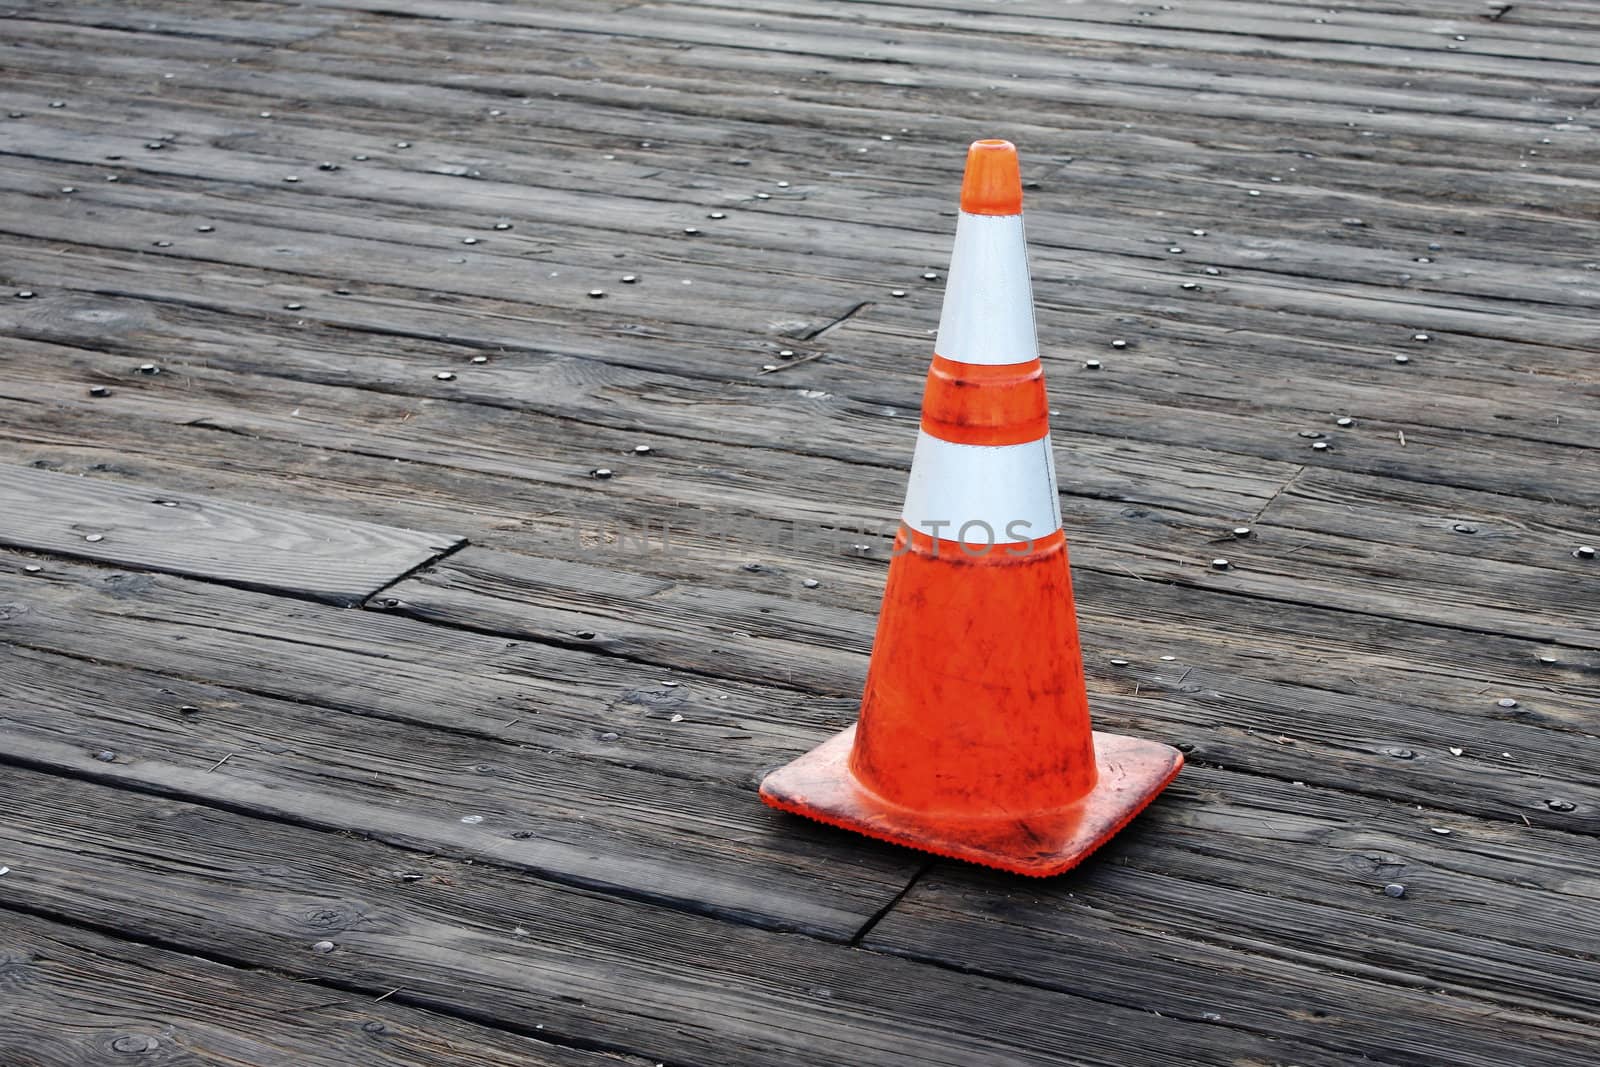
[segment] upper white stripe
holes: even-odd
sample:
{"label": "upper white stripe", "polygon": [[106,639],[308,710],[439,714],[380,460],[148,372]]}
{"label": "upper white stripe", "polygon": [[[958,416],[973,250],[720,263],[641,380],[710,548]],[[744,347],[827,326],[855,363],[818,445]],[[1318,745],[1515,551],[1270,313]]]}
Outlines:
{"label": "upper white stripe", "polygon": [[1038,355],[1024,227],[1021,215],[991,216],[960,213],[935,348],[937,354],[951,360],[973,364],[1002,365],[1028,362]]}
{"label": "upper white stripe", "polygon": [[[1050,436],[1022,445],[989,446],[948,443],[925,432],[919,432],[902,518],[913,530],[947,540],[960,540],[967,544],[1014,543],[1047,536],[1062,527]],[[969,527],[963,536],[962,527],[969,523],[984,523]]]}

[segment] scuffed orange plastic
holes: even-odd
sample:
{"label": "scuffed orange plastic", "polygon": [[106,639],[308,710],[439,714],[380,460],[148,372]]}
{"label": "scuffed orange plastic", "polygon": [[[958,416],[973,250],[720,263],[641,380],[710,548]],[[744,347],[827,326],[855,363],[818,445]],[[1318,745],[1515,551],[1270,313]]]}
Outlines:
{"label": "scuffed orange plastic", "polygon": [[928,374],[922,403],[921,426],[926,432],[951,443],[983,445],[1010,445],[1036,441],[1048,433],[1048,404],[1041,364],[1037,358],[1024,363],[1007,365],[964,364],[935,354]]}
{"label": "scuffed orange plastic", "polygon": [[1022,195],[1019,160],[1015,146],[1006,140],[987,139],[974,142],[969,148],[961,195],[961,209],[971,214],[994,215],[1014,215],[1022,212]]}
{"label": "scuffed orange plastic", "polygon": [[[1059,530],[1030,542],[984,546],[963,545],[902,528],[895,544],[858,724],[765,778],[760,796],[774,807],[902,845],[1029,875],[1052,875],[1073,867],[1142,810],[1180,771],[1184,757],[1166,744],[1092,731],[1085,689],[1065,537]],[[1036,441],[1048,431],[1047,401],[1038,362],[1004,367],[974,367],[935,356],[924,399],[922,428],[945,441],[982,446]],[[1014,148],[1004,141],[979,141],[970,149],[962,209],[996,214],[1020,211],[1021,193]]]}

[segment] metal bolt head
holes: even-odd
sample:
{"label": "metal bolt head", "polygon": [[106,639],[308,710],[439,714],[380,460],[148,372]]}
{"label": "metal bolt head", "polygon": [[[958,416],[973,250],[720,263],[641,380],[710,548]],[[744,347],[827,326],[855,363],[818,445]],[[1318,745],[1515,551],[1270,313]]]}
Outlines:
{"label": "metal bolt head", "polygon": [[930,270],[925,272],[921,276],[923,280],[933,281],[939,279],[939,274],[935,271]]}
{"label": "metal bolt head", "polygon": [[295,302],[291,302],[284,304],[284,309],[293,311],[302,310],[305,306],[301,303]]}
{"label": "metal bolt head", "polygon": [[1563,812],[1571,812],[1576,810],[1576,805],[1572,802],[1557,798],[1550,798],[1545,801],[1546,807],[1552,811]]}
{"label": "metal bolt head", "polygon": [[1252,534],[1252,528],[1248,526],[1237,526],[1232,529],[1232,535],[1236,538],[1249,538]]}
{"label": "metal bolt head", "polygon": [[451,381],[456,379],[456,375],[452,372],[446,371],[440,371],[435,374],[435,379],[442,381]]}
{"label": "metal bolt head", "polygon": [[632,274],[629,274],[621,276],[620,281],[625,284],[633,284],[637,282],[637,276]]}
{"label": "metal bolt head", "polygon": [[462,239],[461,243],[468,245],[475,245],[480,242],[478,238],[469,236]]}
{"label": "metal bolt head", "polygon": [[721,211],[713,211],[708,214],[708,218],[715,220],[726,219],[726,214]]}
{"label": "metal bolt head", "polygon": [[1394,747],[1383,750],[1385,754],[1398,759],[1409,760],[1414,759],[1416,754],[1413,750],[1406,748]]}
{"label": "metal bolt head", "polygon": [[15,293],[16,298],[21,299],[32,299],[35,297],[35,293],[30,290],[20,290]]}
{"label": "metal bolt head", "polygon": [[1419,342],[1428,342],[1432,339],[1428,333],[1419,332],[1412,335],[1412,340]]}
{"label": "metal bolt head", "polygon": [[615,732],[607,731],[599,734],[599,739],[604,742],[614,742],[618,740],[620,736]]}
{"label": "metal bolt head", "polygon": [[692,236],[698,235],[701,231],[696,227],[691,226],[682,228],[685,235]]}
{"label": "metal bolt head", "polygon": [[1384,886],[1384,891],[1386,895],[1392,898],[1403,898],[1406,893],[1406,888],[1403,884],[1397,883],[1390,883]]}
{"label": "metal bolt head", "polygon": [[28,564],[23,566],[23,572],[31,574],[36,574],[42,572],[42,567],[37,564]]}
{"label": "metal bolt head", "polygon": [[639,444],[633,447],[633,452],[640,455],[652,453],[652,446],[645,444]]}
{"label": "metal bolt head", "polygon": [[1100,360],[1096,359],[1089,359],[1084,361],[1084,368],[1088,370],[1098,370],[1102,368],[1102,364]]}
{"label": "metal bolt head", "polygon": [[214,232],[215,228],[213,225],[207,224],[204,224],[196,226],[196,232],[205,233],[209,233]]}
{"label": "metal bolt head", "polygon": [[84,540],[89,543],[98,543],[104,540],[104,535],[97,533],[93,533],[85,536]]}
{"label": "metal bolt head", "polygon": [[1463,522],[1459,522],[1452,525],[1453,532],[1464,534],[1471,534],[1478,532],[1478,527],[1472,524]]}
{"label": "metal bolt head", "polygon": [[1508,709],[1519,707],[1518,701],[1512,698],[1502,698],[1496,701],[1498,707]]}
{"label": "metal bolt head", "polygon": [[902,298],[907,295],[907,291],[902,289],[895,289],[891,291],[891,296],[897,298]]}
{"label": "metal bolt head", "polygon": [[602,467],[594,469],[590,471],[590,476],[596,479],[603,480],[611,478],[614,472],[609,468]]}
{"label": "metal bolt head", "polygon": [[1211,561],[1210,566],[1213,570],[1224,571],[1231,569],[1232,565],[1230,561],[1224,558],[1216,558]]}
{"label": "metal bolt head", "polygon": [[111,396],[112,392],[108,387],[102,386],[93,386],[89,388],[88,392],[91,397],[101,398]]}
{"label": "metal bolt head", "polygon": [[1196,290],[1200,289],[1200,284],[1193,282],[1186,282],[1181,283],[1180,288],[1184,290]]}
{"label": "metal bolt head", "polygon": [[804,588],[811,589],[817,588],[820,584],[818,580],[813,578],[807,578],[802,580],[802,584]]}
{"label": "metal bolt head", "polygon": [[95,759],[101,762],[115,762],[117,758],[116,753],[110,750],[102,750],[95,753]]}
{"label": "metal bolt head", "polygon": [[300,181],[299,175],[285,175],[282,180],[288,183],[296,183]]}
{"label": "metal bolt head", "polygon": [[1115,339],[1110,342],[1110,346],[1115,349],[1125,349],[1127,346],[1127,341],[1122,339]]}
{"label": "metal bolt head", "polygon": [[1584,545],[1576,548],[1572,554],[1575,558],[1587,560],[1596,558],[1597,550],[1592,546]]}
{"label": "metal bolt head", "polygon": [[334,942],[326,940],[322,940],[315,943],[311,946],[313,951],[319,954],[327,954],[333,952],[336,947]]}
{"label": "metal bolt head", "polygon": [[1335,420],[1338,427],[1349,428],[1355,426],[1355,420],[1350,417],[1346,416],[1344,417],[1340,417]]}
{"label": "metal bolt head", "polygon": [[1409,356],[1402,354],[1398,354],[1393,357],[1395,363],[1400,364],[1406,364],[1410,362]]}
{"label": "metal bolt head", "polygon": [[593,299],[599,299],[605,297],[605,290],[597,288],[588,291],[588,296]]}
{"label": "metal bolt head", "polygon": [[1326,441],[1316,441],[1311,446],[1312,449],[1318,451],[1328,451],[1331,447]]}

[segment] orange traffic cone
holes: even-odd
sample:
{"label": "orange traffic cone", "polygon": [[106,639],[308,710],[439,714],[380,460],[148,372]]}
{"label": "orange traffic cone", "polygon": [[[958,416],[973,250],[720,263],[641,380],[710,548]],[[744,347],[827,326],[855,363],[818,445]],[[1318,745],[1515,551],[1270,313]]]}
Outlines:
{"label": "orange traffic cone", "polygon": [[1006,141],[983,140],[970,147],[944,306],[923,402],[921,426],[858,723],[763,780],[760,796],[774,807],[903,845],[1028,875],[1048,876],[1072,868],[1143,809],[1179,773],[1183,755],[1165,744],[1091,731],[1049,432],[1047,401],[1036,343],[1015,147]]}

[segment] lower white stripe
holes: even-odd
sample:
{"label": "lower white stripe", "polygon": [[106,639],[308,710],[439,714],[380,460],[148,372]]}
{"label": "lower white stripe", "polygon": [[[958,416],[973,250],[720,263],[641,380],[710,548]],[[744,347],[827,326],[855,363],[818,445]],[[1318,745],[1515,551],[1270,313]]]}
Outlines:
{"label": "lower white stripe", "polygon": [[1047,536],[1060,528],[1061,520],[1050,436],[1026,444],[1001,446],[954,444],[920,431],[901,518],[911,529],[934,537],[976,545],[1019,542]]}
{"label": "lower white stripe", "polygon": [[1023,219],[1021,215],[992,216],[960,213],[934,352],[950,360],[973,364],[1004,365],[1028,362],[1038,355]]}

